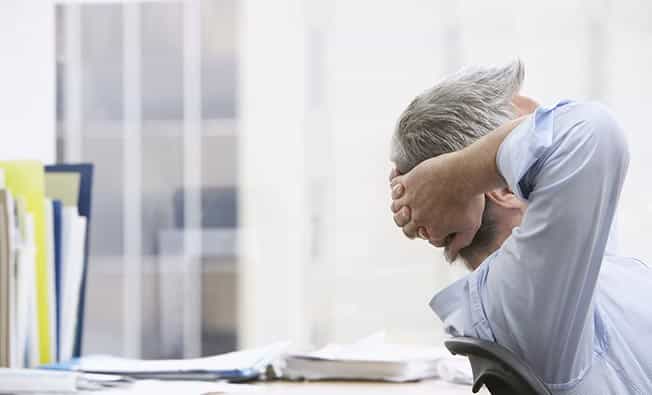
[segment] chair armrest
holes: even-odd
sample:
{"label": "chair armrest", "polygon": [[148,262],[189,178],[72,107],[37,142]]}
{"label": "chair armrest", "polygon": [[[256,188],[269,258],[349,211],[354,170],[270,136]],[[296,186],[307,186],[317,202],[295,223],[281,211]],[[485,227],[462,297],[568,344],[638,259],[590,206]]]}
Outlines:
{"label": "chair armrest", "polygon": [[492,394],[509,395],[522,395],[526,394],[537,395],[551,395],[551,393],[543,383],[543,382],[526,363],[506,348],[495,343],[468,337],[455,337],[444,342],[449,351],[453,354],[463,355],[468,357],[472,367],[474,384],[472,390],[476,394],[484,384]]}

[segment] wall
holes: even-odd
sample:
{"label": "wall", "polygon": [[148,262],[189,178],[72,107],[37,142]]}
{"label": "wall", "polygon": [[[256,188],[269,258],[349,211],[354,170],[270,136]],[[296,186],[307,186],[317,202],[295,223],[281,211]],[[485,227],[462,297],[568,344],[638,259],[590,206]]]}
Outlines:
{"label": "wall", "polygon": [[239,112],[241,117],[239,153],[240,185],[239,204],[241,229],[239,292],[239,341],[242,346],[261,345],[276,340],[291,339],[300,343],[306,335],[303,313],[304,291],[302,278],[306,260],[306,190],[305,186],[303,125],[305,96],[304,26],[301,1],[293,0],[262,2],[244,0],[241,5],[240,56],[240,95]]}
{"label": "wall", "polygon": [[441,326],[427,306],[430,296],[464,271],[444,264],[440,252],[423,243],[406,241],[394,225],[388,212],[389,200],[387,184],[389,139],[398,116],[413,97],[460,67],[470,65],[502,64],[519,56],[526,64],[526,78],[523,92],[546,104],[564,98],[601,101],[610,106],[625,128],[632,153],[630,171],[622,198],[619,223],[623,252],[652,262],[647,229],[652,228],[652,188],[649,183],[651,140],[646,115],[652,84],[649,72],[652,59],[651,4],[634,1],[551,1],[533,5],[525,13],[520,2],[509,0],[489,2],[411,0],[399,2],[336,1],[327,37],[328,59],[326,71],[331,143],[330,186],[333,199],[326,234],[334,240],[328,246],[328,261],[332,268],[321,287],[311,287],[312,292],[331,295],[329,307],[319,311],[328,317],[330,329],[321,340],[350,341],[384,328],[392,339],[417,342],[434,342],[442,338]]}
{"label": "wall", "polygon": [[[652,225],[651,188],[649,182],[651,140],[646,118],[652,84],[652,43],[651,4],[643,1],[617,1],[553,0],[526,6],[516,0],[500,0],[491,2],[411,0],[392,2],[335,0],[306,2],[298,15],[295,2],[285,1],[270,9],[250,1],[247,7],[244,50],[242,117],[245,146],[240,157],[244,183],[261,187],[248,190],[242,213],[259,240],[248,237],[243,245],[249,263],[242,268],[247,279],[242,309],[245,319],[247,345],[283,337],[313,342],[350,341],[384,328],[391,339],[412,342],[436,342],[443,337],[441,326],[426,304],[435,292],[463,273],[463,268],[446,266],[439,251],[422,242],[407,241],[393,224],[388,207],[389,140],[398,115],[413,97],[463,65],[501,64],[520,56],[527,66],[523,92],[546,104],[562,98],[603,101],[610,106],[627,131],[632,155],[630,170],[621,204],[620,223],[623,252],[652,262],[648,230]],[[315,41],[322,46],[321,67],[314,71]],[[324,102],[317,111],[311,108],[316,91]],[[314,16],[328,9],[326,21]],[[302,238],[296,230],[306,231]]]}
{"label": "wall", "polygon": [[53,162],[55,155],[55,105],[54,8],[50,2],[41,1],[6,0],[0,3],[0,25],[2,29],[0,36],[0,50],[3,55],[0,64],[0,159],[37,159],[49,163]]}
{"label": "wall", "polygon": [[333,329],[330,337],[342,341],[352,341],[378,330],[385,330],[391,340],[410,342],[434,342],[443,335],[439,324],[427,304],[435,291],[460,274],[459,270],[449,268],[439,251],[422,242],[408,241],[394,224],[389,209],[389,143],[393,128],[400,113],[413,97],[436,82],[450,65],[450,51],[444,38],[447,27],[440,16],[446,11],[441,3],[424,0],[411,0],[402,2],[336,1],[331,39],[330,70],[333,148],[333,164],[335,217],[329,230],[336,242],[331,262],[335,269],[334,292],[332,312]]}

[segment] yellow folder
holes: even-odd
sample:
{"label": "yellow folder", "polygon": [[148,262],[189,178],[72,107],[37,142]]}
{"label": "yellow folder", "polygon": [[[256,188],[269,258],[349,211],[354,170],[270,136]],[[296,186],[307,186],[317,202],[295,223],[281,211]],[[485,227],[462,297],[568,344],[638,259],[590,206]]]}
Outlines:
{"label": "yellow folder", "polygon": [[44,167],[39,161],[0,161],[0,169],[4,169],[6,187],[15,197],[24,199],[28,211],[33,215],[34,221],[36,252],[35,266],[36,282],[36,301],[40,363],[45,364],[53,362],[50,333],[51,333],[50,310],[53,304],[48,297],[49,285],[46,280],[52,277],[48,263],[48,251],[46,247],[46,229],[45,206],[44,202],[45,196]]}
{"label": "yellow folder", "polygon": [[72,172],[52,172],[45,174],[45,192],[46,196],[52,199],[60,200],[64,206],[68,206],[77,207],[80,187],[80,174]]}

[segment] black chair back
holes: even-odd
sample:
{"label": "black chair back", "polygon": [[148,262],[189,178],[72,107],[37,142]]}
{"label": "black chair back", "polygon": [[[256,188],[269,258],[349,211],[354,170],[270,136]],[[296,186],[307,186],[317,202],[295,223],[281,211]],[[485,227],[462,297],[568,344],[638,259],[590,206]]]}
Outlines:
{"label": "black chair back", "polygon": [[506,348],[495,343],[468,337],[456,337],[445,341],[445,345],[451,353],[467,356],[471,364],[473,375],[473,393],[477,393],[483,385],[487,387],[491,394],[496,395],[552,395],[540,379],[526,363]]}

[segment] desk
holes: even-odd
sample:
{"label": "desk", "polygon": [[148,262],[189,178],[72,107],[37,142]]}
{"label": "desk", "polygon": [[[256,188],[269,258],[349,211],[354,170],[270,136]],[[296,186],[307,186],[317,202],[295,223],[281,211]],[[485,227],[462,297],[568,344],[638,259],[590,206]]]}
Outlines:
{"label": "desk", "polygon": [[[470,386],[458,385],[436,380],[428,380],[414,383],[346,382],[269,382],[243,386],[241,390],[236,389],[226,394],[234,395],[357,395],[361,394],[378,395],[472,395]],[[186,383],[181,382],[167,383],[158,382],[155,389],[151,387],[147,388],[139,388],[129,387],[121,389],[96,392],[82,392],[76,395],[149,395],[153,393],[160,395],[192,395],[201,393],[206,389],[200,390],[190,382]],[[484,395],[489,395],[489,392],[484,389],[478,393]],[[252,391],[252,386],[259,388]]]}
{"label": "desk", "polygon": [[[376,383],[354,382],[307,382],[301,383],[279,382],[258,384],[265,389],[261,391],[250,392],[251,394],[278,395],[308,394],[321,395],[352,395],[363,394],[388,395],[472,395],[470,386],[452,384],[438,380],[429,380],[416,383]],[[484,387],[478,394],[485,395],[489,395],[489,392]]]}

